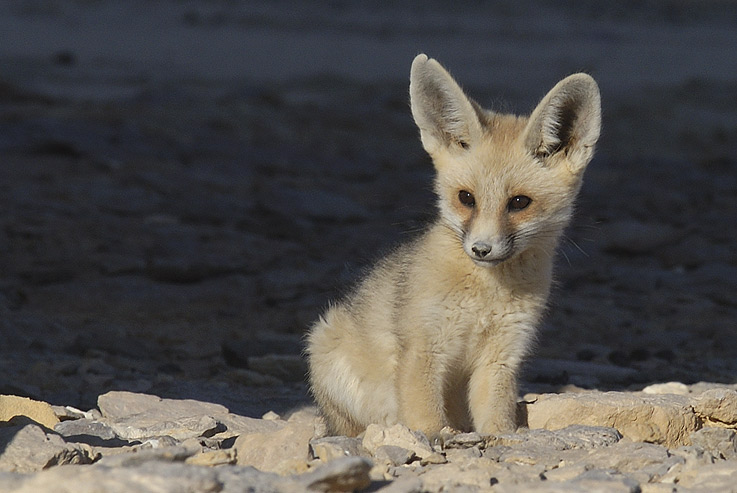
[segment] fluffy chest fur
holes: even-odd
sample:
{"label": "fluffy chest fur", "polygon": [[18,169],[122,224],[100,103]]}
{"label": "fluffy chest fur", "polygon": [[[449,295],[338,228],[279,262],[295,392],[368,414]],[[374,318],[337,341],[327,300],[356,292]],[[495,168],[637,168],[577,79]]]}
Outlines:
{"label": "fluffy chest fur", "polygon": [[476,265],[465,253],[458,239],[439,223],[419,240],[417,246],[407,250],[426,252],[424,256],[400,262],[389,269],[406,269],[403,279],[414,279],[411,283],[403,282],[398,284],[397,309],[392,326],[376,330],[390,330],[399,339],[397,347],[407,351],[420,347],[465,369],[473,367],[482,352],[495,351],[494,346],[504,346],[519,359],[523,357],[535,327],[545,307],[551,281],[552,255],[537,255],[533,252],[521,255],[507,263],[491,268]]}

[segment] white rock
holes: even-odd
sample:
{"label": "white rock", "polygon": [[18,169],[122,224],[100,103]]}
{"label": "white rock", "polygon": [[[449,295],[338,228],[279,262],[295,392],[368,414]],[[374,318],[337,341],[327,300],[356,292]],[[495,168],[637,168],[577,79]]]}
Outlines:
{"label": "white rock", "polygon": [[370,453],[375,454],[377,449],[383,445],[390,445],[400,447],[412,451],[418,458],[422,459],[426,458],[435,453],[426,437],[422,433],[414,432],[407,427],[401,424],[396,424],[390,427],[386,427],[376,424],[370,424],[364,432],[363,445]]}
{"label": "white rock", "polygon": [[690,392],[688,386],[682,383],[678,382],[669,382],[665,383],[652,384],[646,387],[642,390],[643,393],[650,394],[667,394],[688,395]]}

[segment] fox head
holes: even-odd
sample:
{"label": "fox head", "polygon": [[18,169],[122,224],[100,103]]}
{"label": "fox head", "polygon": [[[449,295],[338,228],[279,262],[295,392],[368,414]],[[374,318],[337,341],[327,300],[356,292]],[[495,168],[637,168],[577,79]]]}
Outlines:
{"label": "fox head", "polygon": [[563,79],[545,96],[528,118],[486,111],[467,96],[446,70],[435,60],[419,54],[411,65],[410,92],[412,114],[419,129],[423,146],[432,158],[436,171],[436,192],[438,196],[441,222],[458,236],[467,255],[479,265],[493,266],[529,249],[554,247],[571,216],[575,197],[580,187],[583,173],[592,156],[600,131],[601,116],[599,91],[596,82],[588,75],[579,73]]}

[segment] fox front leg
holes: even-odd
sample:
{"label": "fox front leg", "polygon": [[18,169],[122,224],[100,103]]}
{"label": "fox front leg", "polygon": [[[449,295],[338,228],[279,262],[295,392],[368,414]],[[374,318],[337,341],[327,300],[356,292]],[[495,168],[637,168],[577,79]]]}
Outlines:
{"label": "fox front leg", "polygon": [[397,375],[397,387],[399,406],[399,421],[412,429],[424,432],[431,440],[438,436],[441,429],[447,424],[444,407],[442,369],[438,367],[438,361],[433,360],[431,356],[425,353],[418,352],[410,356],[405,363],[405,369]]}
{"label": "fox front leg", "polygon": [[485,435],[513,432],[517,428],[516,419],[517,386],[516,377],[516,369],[506,365],[497,363],[480,364],[472,374],[469,383],[469,405],[475,431]]}

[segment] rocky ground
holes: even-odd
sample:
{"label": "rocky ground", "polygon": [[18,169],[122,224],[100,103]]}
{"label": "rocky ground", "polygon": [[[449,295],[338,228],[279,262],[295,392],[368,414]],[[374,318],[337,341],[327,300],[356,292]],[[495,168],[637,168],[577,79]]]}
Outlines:
{"label": "rocky ground", "polygon": [[[737,301],[737,171],[736,11],[730,2],[649,2],[631,11],[594,10],[585,3],[521,2],[481,8],[473,2],[452,10],[434,2],[419,9],[379,3],[372,9],[336,3],[313,9],[289,2],[236,4],[229,2],[6,2],[0,6],[0,67],[0,375],[0,491],[298,491],[306,489],[556,491],[735,491],[737,408]],[[495,437],[455,436],[433,446],[406,428],[373,429],[360,439],[324,438],[305,388],[300,336],[324,306],[374,258],[433,218],[432,167],[422,150],[407,105],[407,79],[411,58],[422,50],[444,62],[478,101],[503,110],[526,112],[561,77],[575,70],[589,70],[602,85],[605,128],[598,154],[588,169],[575,221],[562,248],[551,307],[523,377],[520,411],[529,431]]]}

